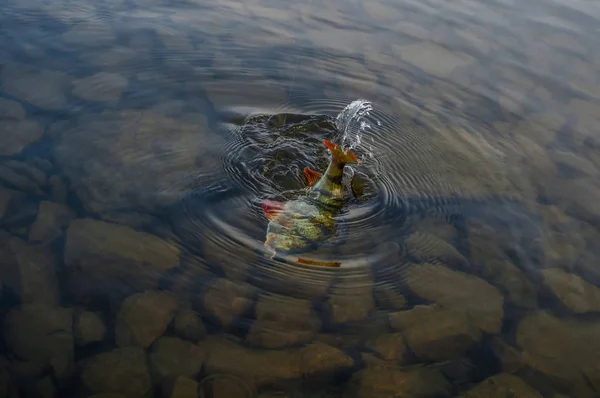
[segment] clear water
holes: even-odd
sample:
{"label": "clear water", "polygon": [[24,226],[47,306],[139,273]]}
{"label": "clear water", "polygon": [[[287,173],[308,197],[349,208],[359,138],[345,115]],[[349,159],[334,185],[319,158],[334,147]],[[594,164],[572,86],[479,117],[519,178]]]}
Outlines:
{"label": "clear water", "polygon": [[[294,3],[269,0],[200,2],[195,0],[3,1],[0,23],[0,397],[341,397],[345,398],[422,397],[600,397],[600,230],[600,73],[599,4],[591,1],[360,1],[314,0]],[[323,138],[344,146],[362,161],[345,167],[345,203],[336,219],[340,234],[305,255],[317,261],[341,262],[337,269],[266,258],[263,245],[268,221],[260,206],[264,200],[285,201],[306,194],[305,166],[323,173],[330,160]]]}

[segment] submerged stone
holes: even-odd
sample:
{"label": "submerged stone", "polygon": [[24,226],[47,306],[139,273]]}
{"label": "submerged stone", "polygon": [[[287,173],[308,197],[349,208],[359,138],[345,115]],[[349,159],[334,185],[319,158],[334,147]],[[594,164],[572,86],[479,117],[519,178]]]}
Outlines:
{"label": "submerged stone", "polygon": [[311,375],[332,374],[340,372],[353,367],[354,363],[353,358],[339,349],[325,344],[321,342],[315,342],[308,345],[300,350],[300,370],[303,375],[307,376]]}
{"label": "submerged stone", "polygon": [[334,281],[333,286],[327,300],[327,308],[332,322],[340,324],[361,321],[367,319],[375,307],[375,301],[373,295],[373,280],[371,275],[366,271],[361,271],[357,274],[350,273],[340,275],[337,281]]}
{"label": "submerged stone", "polygon": [[486,379],[470,390],[459,396],[462,398],[486,398],[490,397],[497,398],[542,398],[541,394],[518,377],[507,373],[497,374]]}
{"label": "submerged stone", "polygon": [[197,312],[190,309],[183,309],[177,313],[173,321],[174,330],[180,337],[193,342],[197,342],[201,339],[206,336],[206,330],[203,322],[200,316]]}
{"label": "submerged stone", "polygon": [[170,394],[165,395],[165,397],[170,398],[199,398],[199,383],[187,377],[180,376],[175,379]]}
{"label": "submerged stone", "polygon": [[187,341],[176,338],[164,336],[158,339],[152,346],[149,355],[151,372],[154,379],[163,383],[173,380],[180,376],[195,379],[201,372],[207,356],[206,350],[197,345]]}
{"label": "submerged stone", "polygon": [[0,164],[0,182],[4,182],[4,183],[14,187],[19,190],[32,195],[43,196],[44,193],[37,182],[32,178],[25,173],[21,173],[9,166],[5,163],[6,164]]}
{"label": "submerged stone", "polygon": [[204,309],[224,327],[228,327],[232,325],[237,317],[245,313],[249,310],[253,303],[252,299],[255,293],[254,289],[249,285],[239,282],[232,281],[222,278],[218,278],[211,283],[204,295],[203,300]]}
{"label": "submerged stone", "polygon": [[558,268],[552,268],[541,271],[545,284],[548,285],[558,299],[568,308],[572,311],[578,313],[595,312],[600,311],[600,288],[593,285],[587,282],[577,275],[566,272]]}
{"label": "submerged stone", "polygon": [[448,264],[455,264],[462,269],[469,269],[469,262],[454,246],[432,234],[420,232],[415,232],[409,236],[405,243],[407,248],[407,253],[419,261],[424,262],[435,260],[439,260]]}
{"label": "submerged stone", "polygon": [[115,101],[119,99],[123,90],[127,87],[127,80],[120,75],[112,73],[100,72],[91,76],[75,81],[72,93],[74,96],[85,100],[102,102],[107,101]]}
{"label": "submerged stone", "polygon": [[375,352],[382,358],[385,360],[394,360],[402,362],[409,354],[406,345],[405,346],[403,335],[400,333],[392,333],[390,334],[383,334],[375,337],[366,342],[366,347]]}
{"label": "submerged stone", "polygon": [[28,102],[37,107],[43,109],[61,109],[67,106],[67,101],[65,95],[65,89],[69,81],[69,77],[60,72],[42,69],[22,64],[7,64],[0,74],[0,81],[2,84],[3,91],[25,102]]}
{"label": "submerged stone", "polygon": [[16,120],[21,120],[25,118],[25,111],[23,107],[18,102],[12,101],[2,98],[0,98],[0,121],[5,121],[9,119]]}
{"label": "submerged stone", "polygon": [[29,240],[33,242],[49,243],[61,235],[74,217],[75,219],[75,214],[70,208],[63,204],[46,201],[43,201],[39,203],[38,215],[29,232]]}
{"label": "submerged stone", "polygon": [[150,346],[155,340],[163,334],[172,320],[178,308],[178,304],[174,297],[167,293],[156,291],[147,291],[147,292],[136,294],[126,299],[117,315],[116,328],[115,332],[117,345],[121,347],[128,346],[140,346],[146,348]]}
{"label": "submerged stone", "polygon": [[104,340],[106,333],[106,327],[101,317],[97,313],[86,311],[78,315],[75,320],[74,329],[75,344],[79,346],[84,346]]}

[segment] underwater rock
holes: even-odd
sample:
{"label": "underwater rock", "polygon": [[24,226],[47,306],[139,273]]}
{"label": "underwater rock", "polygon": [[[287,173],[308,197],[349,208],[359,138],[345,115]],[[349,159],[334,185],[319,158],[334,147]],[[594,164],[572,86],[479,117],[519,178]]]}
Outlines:
{"label": "underwater rock", "polygon": [[96,394],[88,396],[87,398],[128,398],[128,396],[122,394],[116,393],[98,393],[100,394]]}
{"label": "underwater rock", "polygon": [[201,339],[206,336],[206,330],[203,322],[200,316],[197,312],[190,309],[183,309],[176,314],[173,321],[173,325],[175,333],[182,338],[193,342],[197,342]]}
{"label": "underwater rock", "polygon": [[219,147],[224,139],[209,131],[206,121],[186,122],[145,111],[130,111],[112,112],[108,111],[101,114],[82,115],[79,119],[74,119],[69,125],[56,127],[58,143],[53,161],[63,170],[71,188],[80,200],[86,210],[96,213],[135,207],[153,212],[173,204],[194,188],[207,186],[221,177],[214,170],[214,165],[219,163]]}
{"label": "underwater rock", "polygon": [[17,172],[16,170],[6,164],[0,164],[0,182],[4,182],[4,183],[14,187],[19,190],[32,195],[44,196],[44,193],[41,189],[38,183],[31,178],[25,174]]}
{"label": "underwater rock", "polygon": [[169,398],[199,398],[199,383],[193,380],[186,377],[180,376],[175,379],[170,393],[164,397]]}
{"label": "underwater rock", "polygon": [[568,173],[580,177],[590,177],[597,176],[600,172],[594,163],[588,160],[583,157],[572,152],[555,150],[551,152],[550,157],[556,164],[558,168],[564,170]]}
{"label": "underwater rock", "polygon": [[211,381],[211,385],[210,388],[204,387],[204,391],[210,390],[212,398],[247,398],[254,397],[253,390],[246,385],[236,379],[227,376],[225,377],[218,377]]}
{"label": "underwater rock", "polygon": [[177,52],[192,52],[194,49],[191,42],[187,38],[184,32],[174,32],[170,29],[157,28],[156,32],[160,40],[166,48],[172,51]]}
{"label": "underwater rock", "polygon": [[506,373],[514,373],[524,366],[524,362],[522,356],[522,352],[506,342],[499,337],[496,336],[491,339],[490,347],[501,366],[502,371]]}
{"label": "underwater rock", "polygon": [[487,333],[497,333],[501,329],[503,317],[503,308],[504,300],[502,295],[497,289],[480,278],[457,271],[452,270],[444,266],[429,264],[422,264],[408,267],[404,271],[404,280],[414,293],[423,298],[440,304],[447,309],[453,309],[466,312],[470,323]]}
{"label": "underwater rock", "polygon": [[[570,390],[573,395],[581,398],[597,396],[597,392],[600,391],[600,367],[597,360],[600,356],[600,323],[596,321],[584,322],[560,319],[546,312],[538,312],[525,317],[518,325],[516,333],[517,344],[523,349],[523,360],[528,367],[547,376],[550,383],[561,390]],[[595,392],[590,391],[592,387]]]}
{"label": "underwater rock", "polygon": [[298,358],[298,352],[294,350],[279,350],[249,349],[223,338],[210,336],[199,344],[207,350],[208,356],[205,366],[206,374],[235,374],[255,386],[259,386],[286,379],[296,379],[301,377],[300,364]]}
{"label": "underwater rock", "polygon": [[25,162],[14,160],[7,160],[3,164],[13,169],[17,173],[25,175],[36,182],[40,186],[46,185],[47,181],[47,175],[43,170],[39,168],[35,161],[31,162]]}
{"label": "underwater rock", "polygon": [[10,204],[12,200],[16,200],[18,196],[22,196],[23,194],[17,191],[12,190],[4,188],[0,188],[0,221],[2,220],[8,210]]}
{"label": "underwater rock", "polygon": [[39,203],[38,215],[29,232],[29,241],[34,242],[47,243],[51,242],[62,234],[64,230],[75,216],[75,213],[67,206],[63,204],[46,201],[43,201]]}
{"label": "underwater rock", "polygon": [[91,76],[74,81],[74,86],[72,91],[72,95],[81,99],[89,101],[96,101],[100,102],[109,101],[115,101],[119,99],[123,90],[126,88],[128,83],[126,79],[120,75],[114,73],[100,72]]}
{"label": "underwater rock", "polygon": [[51,376],[46,376],[36,381],[35,386],[35,390],[40,398],[54,398],[56,395],[56,387],[53,380]]}
{"label": "underwater rock", "polygon": [[367,348],[377,353],[382,359],[390,361],[392,360],[402,362],[409,355],[407,349],[402,333],[391,333],[389,334],[385,334],[379,335],[367,341],[365,345]]}
{"label": "underwater rock", "polygon": [[146,362],[146,355],[143,349],[138,347],[126,347],[122,348],[116,348],[111,351],[99,354],[85,360],[82,365],[81,380],[84,387],[92,394],[107,393],[123,394],[129,398],[142,398],[151,396],[152,390],[151,380]]}
{"label": "underwater rock", "polygon": [[178,304],[175,298],[169,294],[158,291],[145,291],[147,292],[135,294],[127,298],[123,303],[117,315],[115,332],[117,345],[121,347],[128,346],[140,346],[146,348],[150,346],[155,340],[163,334],[172,320],[178,308]]}
{"label": "underwater rock", "polygon": [[171,269],[179,266],[179,248],[174,244],[149,234],[136,231],[128,227],[88,218],[86,219],[77,219],[71,222],[66,232],[66,243],[64,255],[66,266],[74,270],[78,270],[94,278],[122,279],[130,286],[139,289],[155,287],[162,276]]}
{"label": "underwater rock", "polygon": [[519,123],[515,130],[515,135],[518,136],[527,137],[535,142],[539,146],[544,147],[551,143],[556,138],[558,130],[564,125],[565,121],[564,117],[554,113],[540,113],[527,117],[527,119]]}
{"label": "underwater rock", "polygon": [[84,346],[104,340],[106,333],[106,327],[101,317],[97,313],[86,311],[77,316],[74,322],[74,330],[75,344],[78,346]]}
{"label": "underwater rock", "polygon": [[376,284],[374,287],[374,296],[377,308],[386,309],[401,309],[405,308],[407,304],[404,296],[390,283],[384,284]]}
{"label": "underwater rock", "polygon": [[438,45],[428,42],[417,43],[400,46],[396,46],[396,52],[402,59],[402,60],[427,73],[440,78],[447,77],[456,69],[465,67],[473,63],[475,59],[465,53],[451,51]]}
{"label": "underwater rock", "polygon": [[353,358],[339,349],[325,344],[321,342],[315,342],[308,345],[300,350],[300,371],[304,376],[328,374],[333,374],[354,366],[354,362]]}
{"label": "underwater rock", "polygon": [[59,287],[56,272],[56,264],[53,253],[46,247],[27,243],[19,238],[0,231],[0,276],[6,288],[17,296],[21,304],[35,304],[50,307],[58,305],[60,297]]}
{"label": "underwater rock", "polygon": [[409,368],[404,369],[385,366],[370,366],[354,374],[350,380],[343,395],[344,398],[378,398],[401,397],[438,398],[450,396],[450,385],[441,372],[435,369],[425,367]]}
{"label": "underwater rock", "polygon": [[55,376],[59,379],[67,378],[73,370],[74,352],[74,347],[72,331],[73,318],[71,309],[57,307],[55,308],[30,304],[17,307],[10,310],[6,316],[4,324],[4,338],[9,351],[18,358],[44,366],[50,366],[53,370]]}
{"label": "underwater rock", "polygon": [[485,398],[489,397],[500,398],[511,398],[515,397],[524,398],[542,398],[541,394],[518,377],[507,373],[503,373],[489,377],[468,391],[460,395],[461,398]]}
{"label": "underwater rock", "polygon": [[9,119],[16,120],[21,120],[25,118],[25,111],[23,107],[18,102],[12,101],[2,98],[0,98],[0,121],[4,122]]}
{"label": "underwater rock", "polygon": [[375,306],[373,294],[373,283],[372,276],[365,271],[361,271],[357,274],[341,274],[338,280],[334,281],[329,295],[327,299],[327,309],[332,322],[339,324],[350,322],[357,322],[368,318]]}
{"label": "underwater rock", "polygon": [[554,183],[547,187],[547,195],[562,209],[568,214],[580,220],[588,222],[592,224],[596,227],[600,227],[600,209],[597,205],[600,200],[600,185],[596,177],[591,178],[585,177],[573,179],[555,179]]}
{"label": "underwater rock", "polygon": [[402,331],[409,348],[419,359],[429,361],[438,361],[452,359],[463,354],[474,345],[478,343],[481,337],[481,333],[470,321],[464,310],[459,308],[446,309],[437,305],[419,305],[408,311],[393,312],[389,314],[389,321],[392,328],[396,330]]}
{"label": "underwater rock", "polygon": [[0,74],[0,80],[3,91],[17,98],[22,101],[30,103],[39,108],[47,110],[52,110],[65,108],[67,104],[65,93],[65,89],[70,79],[68,76],[60,72],[41,69],[23,64],[18,64],[12,63],[5,66]]}
{"label": "underwater rock", "polygon": [[197,345],[187,341],[172,337],[163,336],[157,340],[152,346],[149,355],[150,369],[154,380],[159,382],[166,383],[170,381],[175,380],[178,376],[182,376],[194,379],[200,374],[205,360],[207,356],[206,350]]}
{"label": "underwater rock", "polygon": [[51,196],[55,202],[63,203],[67,200],[68,190],[66,184],[60,176],[54,175],[49,178],[48,182],[50,186]]}
{"label": "underwater rock", "polygon": [[572,311],[578,313],[595,312],[600,311],[600,288],[597,287],[587,282],[580,277],[574,274],[568,273],[558,268],[545,269],[541,271],[542,276],[545,284],[549,286],[558,299],[568,308]]}
{"label": "underwater rock", "polygon": [[252,344],[266,348],[280,348],[312,340],[321,327],[321,322],[317,315],[312,308],[312,303],[306,300],[278,295],[269,295],[263,294],[259,299],[256,306],[256,319],[247,336],[247,341]]}
{"label": "underwater rock", "polygon": [[570,270],[575,265],[586,245],[585,239],[581,230],[580,222],[566,215],[563,210],[556,206],[552,205],[540,206],[540,212],[544,222],[544,226],[540,242],[545,254],[544,258],[546,267],[550,268],[559,267]]}
{"label": "underwater rock", "polygon": [[419,261],[424,262],[436,260],[449,264],[455,265],[462,269],[469,269],[469,262],[454,246],[434,235],[421,232],[415,232],[409,236],[405,243],[407,249],[407,253]]}
{"label": "underwater rock", "polygon": [[212,317],[216,318],[223,327],[227,327],[231,326],[237,317],[247,312],[253,304],[253,298],[255,291],[252,286],[239,282],[231,281],[224,278],[217,278],[209,286],[203,296],[203,307]]}
{"label": "underwater rock", "polygon": [[110,46],[115,41],[116,37],[115,31],[107,24],[103,24],[93,20],[93,22],[79,22],[61,36],[65,43],[70,47],[73,45],[78,45],[88,47],[97,47]]}

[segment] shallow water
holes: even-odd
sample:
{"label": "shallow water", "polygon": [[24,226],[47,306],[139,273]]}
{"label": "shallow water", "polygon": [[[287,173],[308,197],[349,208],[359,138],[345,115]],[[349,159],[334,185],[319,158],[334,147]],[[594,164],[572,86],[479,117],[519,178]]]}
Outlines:
{"label": "shallow water", "polygon": [[[346,398],[421,397],[600,397],[600,134],[600,5],[589,1],[322,1],[286,3],[269,0],[200,2],[147,0],[72,1],[8,0],[0,15],[0,312],[3,339],[0,345],[0,397],[342,397]],[[362,163],[345,166],[345,204],[336,218],[338,234],[311,252],[269,259],[263,247],[268,221],[260,206],[264,200],[286,201],[306,194],[305,166],[323,172],[330,159],[323,138],[350,148]],[[297,257],[342,263],[338,269],[298,264]],[[346,117],[366,101],[373,108],[359,117]]]}

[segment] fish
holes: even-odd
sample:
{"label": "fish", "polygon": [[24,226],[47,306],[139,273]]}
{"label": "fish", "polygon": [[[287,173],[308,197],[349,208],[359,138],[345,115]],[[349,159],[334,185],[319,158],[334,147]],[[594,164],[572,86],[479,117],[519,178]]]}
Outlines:
{"label": "fish", "polygon": [[[303,170],[307,183],[305,194],[295,199],[284,202],[269,200],[264,200],[261,205],[262,210],[268,222],[264,247],[269,257],[273,258],[282,253],[291,254],[313,250],[325,241],[335,236],[338,231],[335,219],[344,204],[344,192],[343,183],[344,167],[348,164],[353,163],[360,164],[359,160],[355,154],[342,148],[336,144],[324,139],[323,143],[331,154],[331,160],[325,172],[321,173],[307,167]],[[330,267],[341,267],[341,262],[331,262],[319,261],[298,257],[297,263]]]}

